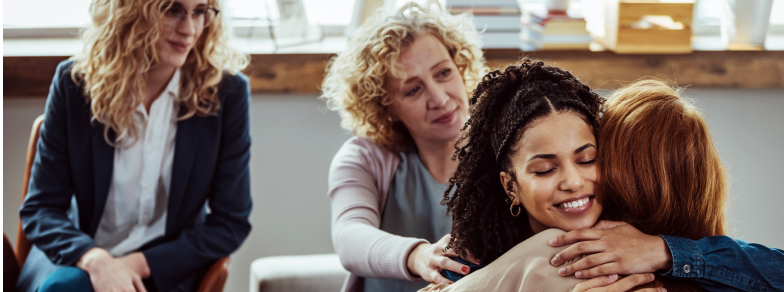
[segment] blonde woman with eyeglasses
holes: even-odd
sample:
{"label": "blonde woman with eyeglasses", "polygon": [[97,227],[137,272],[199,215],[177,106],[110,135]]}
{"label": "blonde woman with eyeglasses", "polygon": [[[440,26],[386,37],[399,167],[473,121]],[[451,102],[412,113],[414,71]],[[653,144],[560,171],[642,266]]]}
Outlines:
{"label": "blonde woman with eyeglasses", "polygon": [[248,65],[248,57],[226,46],[227,35],[218,0],[93,0],[91,5],[92,25],[82,35],[85,46],[83,52],[60,64],[51,85],[27,194],[20,213],[24,232],[34,245],[22,270],[17,288],[23,291],[195,291],[209,264],[236,251],[250,231],[248,219],[251,208],[249,168],[250,148],[248,78],[237,71]]}

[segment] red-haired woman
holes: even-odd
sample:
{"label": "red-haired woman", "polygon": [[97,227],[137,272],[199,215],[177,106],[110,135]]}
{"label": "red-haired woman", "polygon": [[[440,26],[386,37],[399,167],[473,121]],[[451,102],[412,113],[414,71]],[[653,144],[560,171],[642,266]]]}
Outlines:
{"label": "red-haired woman", "polygon": [[[624,291],[636,287],[645,291],[663,291],[665,287],[677,291],[723,290],[728,291],[762,291],[781,288],[780,264],[784,262],[784,253],[779,250],[733,240],[725,235],[725,217],[723,209],[727,196],[726,173],[711,140],[707,125],[697,110],[668,85],[658,81],[641,81],[618,91],[610,98],[599,126],[598,151],[590,151],[592,136],[586,124],[592,116],[575,117],[570,107],[579,102],[561,102],[571,86],[563,82],[516,82],[514,77],[533,78],[546,70],[533,67],[521,75],[512,70],[493,87],[481,83],[477,90],[480,98],[471,115],[478,120],[464,136],[470,140],[458,154],[461,161],[452,183],[457,187],[455,195],[447,200],[455,222],[453,236],[456,253],[472,252],[480,260],[492,263],[451,285],[430,286],[429,290],[454,291],[492,290],[497,291],[545,290],[550,291]],[[504,244],[505,236],[520,236],[513,228],[526,231],[526,222],[535,235],[512,247],[499,257],[492,258],[494,240]],[[490,178],[480,169],[483,164],[492,164],[501,160],[501,181],[506,193],[494,188]],[[509,82],[531,90],[517,90],[520,101],[503,101],[510,96],[502,93]],[[594,226],[597,217],[590,216],[598,206],[601,210],[601,218],[626,221],[632,224],[604,221],[592,229],[573,228],[580,225]],[[512,195],[512,212],[503,216],[499,199]],[[519,223],[490,228],[482,221]],[[600,179],[591,170],[592,158],[599,162]],[[597,241],[562,246],[575,238]],[[482,212],[485,217],[469,216],[472,209]],[[551,113],[527,118],[549,107]],[[518,200],[525,208],[518,211],[513,207]],[[466,187],[489,189],[465,192]],[[524,212],[529,222],[518,221]],[[617,280],[616,287],[602,287]],[[666,270],[657,278],[651,273]],[[506,142],[511,152],[504,153]],[[633,275],[619,280],[619,275]]]}
{"label": "red-haired woman", "polygon": [[669,288],[699,287],[712,291],[784,291],[784,251],[727,237],[725,207],[728,196],[728,177],[714,145],[706,122],[698,110],[688,101],[680,97],[680,91],[665,82],[654,80],[642,80],[618,90],[609,98],[600,124],[599,147],[597,160],[601,175],[600,188],[602,193],[604,209],[603,219],[623,222],[601,222],[598,226],[604,228],[573,231],[553,239],[554,246],[578,242],[560,253],[552,260],[556,266],[586,254],[590,255],[562,268],[563,276],[575,275],[579,278],[589,278],[603,275],[658,272],[657,285]]}

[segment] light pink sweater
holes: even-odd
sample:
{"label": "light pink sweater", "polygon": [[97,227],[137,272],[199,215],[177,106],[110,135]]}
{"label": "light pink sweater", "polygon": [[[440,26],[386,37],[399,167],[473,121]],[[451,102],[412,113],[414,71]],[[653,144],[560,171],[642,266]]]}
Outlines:
{"label": "light pink sweater", "polygon": [[398,154],[387,150],[368,139],[353,137],[344,143],[333,159],[329,173],[328,195],[330,200],[333,244],[343,266],[350,274],[343,286],[343,291],[363,291],[361,277],[396,279],[404,279],[417,282],[422,279],[410,274],[407,269],[406,260],[409,253],[416,245],[428,242],[423,239],[404,237],[388,233],[379,229],[389,187],[400,160]]}

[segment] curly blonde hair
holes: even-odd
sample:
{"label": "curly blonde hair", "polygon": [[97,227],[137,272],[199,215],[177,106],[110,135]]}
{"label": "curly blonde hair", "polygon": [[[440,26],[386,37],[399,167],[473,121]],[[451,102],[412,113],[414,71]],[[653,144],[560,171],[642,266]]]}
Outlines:
{"label": "curly blonde hair", "polygon": [[430,33],[442,42],[459,70],[467,89],[466,100],[485,73],[489,71],[482,53],[477,32],[470,18],[466,14],[452,15],[446,12],[436,2],[424,6],[413,3],[408,3],[391,16],[385,16],[380,9],[366,24],[359,28],[350,41],[346,51],[331,59],[327,67],[327,73],[322,85],[322,99],[326,100],[329,109],[339,112],[342,120],[341,126],[345,129],[352,130],[354,135],[368,138],[388,150],[405,149],[407,145],[410,134],[404,126],[389,119],[390,87],[385,77],[389,74],[399,78],[405,78],[398,62],[399,55],[419,36]]}
{"label": "curly blonde hair", "polygon": [[[163,12],[174,4],[168,0],[93,0],[90,7],[93,25],[83,31],[81,36],[85,46],[82,53],[75,55],[71,75],[73,80],[84,87],[84,94],[89,99],[93,120],[105,124],[104,137],[111,146],[128,138],[135,142],[139,131],[134,124],[133,113],[142,102],[145,94],[146,74],[159,60],[155,45],[164,31]],[[221,13],[204,29],[181,69],[181,82],[177,103],[187,110],[178,119],[186,119],[194,115],[203,116],[214,114],[221,108],[217,88],[225,70],[234,75],[249,64],[249,57],[227,46],[228,32]],[[208,0],[208,4],[220,10],[220,0]],[[113,141],[108,137],[109,129],[117,135]]]}

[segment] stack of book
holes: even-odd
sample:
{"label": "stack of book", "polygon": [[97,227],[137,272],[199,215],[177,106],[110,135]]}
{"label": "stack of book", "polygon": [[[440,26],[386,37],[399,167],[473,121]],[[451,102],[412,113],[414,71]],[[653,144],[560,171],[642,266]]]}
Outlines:
{"label": "stack of book", "polygon": [[578,49],[588,49],[591,42],[592,38],[586,29],[586,22],[577,9],[570,9],[565,12],[549,12],[545,9],[526,9],[523,13],[522,21],[523,27],[520,37],[525,43],[527,48],[540,50],[541,49],[561,50]]}
{"label": "stack of book", "polygon": [[517,0],[446,0],[447,9],[453,14],[457,14],[466,12],[473,15],[473,20],[483,44],[483,48],[509,48],[520,49],[522,44],[520,38],[520,34],[522,30],[521,15],[522,17],[520,6]]}

